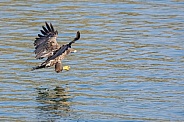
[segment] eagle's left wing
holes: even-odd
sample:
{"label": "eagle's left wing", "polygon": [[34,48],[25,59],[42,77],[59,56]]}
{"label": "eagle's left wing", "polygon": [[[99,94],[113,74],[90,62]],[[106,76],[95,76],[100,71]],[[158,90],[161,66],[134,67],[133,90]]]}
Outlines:
{"label": "eagle's left wing", "polygon": [[43,30],[40,30],[42,34],[43,35],[39,34],[38,35],[38,36],[34,42],[35,49],[34,53],[35,51],[36,57],[34,58],[39,59],[52,56],[54,52],[55,51],[59,49],[60,47],[56,40],[57,36],[58,36],[58,32],[57,30],[55,31],[53,26],[50,22],[50,25],[46,22],[45,21],[46,27],[42,26]]}

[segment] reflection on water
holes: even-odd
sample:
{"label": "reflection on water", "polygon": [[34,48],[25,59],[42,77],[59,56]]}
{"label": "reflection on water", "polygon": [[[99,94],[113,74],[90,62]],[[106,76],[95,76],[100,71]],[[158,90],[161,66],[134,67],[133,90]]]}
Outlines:
{"label": "reflection on water", "polygon": [[[184,121],[184,82],[184,35],[183,37],[184,29],[184,2],[181,0],[167,0],[163,1],[123,0],[74,1],[45,1],[41,0],[33,1],[25,1],[1,0],[0,5],[0,84],[0,121],[63,121],[80,122],[91,121],[95,122],[118,121]],[[58,43],[63,44],[67,43],[73,39],[73,35],[79,30],[81,33],[81,39],[72,46],[79,52],[70,55],[63,61],[63,65],[68,65],[71,67],[70,71],[64,71],[61,73],[55,73],[53,68],[42,69],[37,71],[31,71],[31,68],[43,61],[41,60],[35,60],[33,41],[39,32],[45,21],[52,23],[59,33]]]}
{"label": "reflection on water", "polygon": [[38,108],[37,106],[36,108],[38,112],[38,120],[45,120],[43,119],[48,118],[48,121],[54,121],[60,117],[66,117],[70,116],[70,98],[71,98],[69,94],[64,88],[60,87],[57,86],[55,89],[39,88],[36,89],[37,93],[38,91],[38,97],[37,95],[36,100],[39,104]]}

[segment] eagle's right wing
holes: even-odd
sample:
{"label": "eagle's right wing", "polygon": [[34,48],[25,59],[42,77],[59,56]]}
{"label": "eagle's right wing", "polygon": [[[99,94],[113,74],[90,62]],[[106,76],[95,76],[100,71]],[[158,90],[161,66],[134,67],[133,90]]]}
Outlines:
{"label": "eagle's right wing", "polygon": [[55,58],[59,57],[59,60],[63,60],[66,56],[67,55],[72,52],[73,52],[77,51],[72,48],[71,47],[72,44],[76,42],[75,41],[79,40],[80,38],[80,32],[78,31],[75,38],[69,43],[60,47],[59,49],[54,52],[52,56],[51,56],[45,61],[46,63],[50,61],[50,60],[54,60]]}
{"label": "eagle's right wing", "polygon": [[46,27],[42,26],[43,30],[40,30],[42,34],[43,35],[39,34],[38,35],[38,36],[34,42],[35,50],[36,51],[34,51],[36,55],[35,58],[37,59],[41,59],[43,58],[52,56],[54,52],[60,48],[60,46],[57,42],[56,39],[58,35],[58,31],[57,30],[55,31],[53,26],[50,22],[50,25],[46,22],[45,21]]}

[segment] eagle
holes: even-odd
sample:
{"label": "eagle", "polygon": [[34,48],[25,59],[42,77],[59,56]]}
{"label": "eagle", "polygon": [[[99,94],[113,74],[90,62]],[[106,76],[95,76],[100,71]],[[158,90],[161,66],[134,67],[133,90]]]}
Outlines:
{"label": "eagle", "polygon": [[53,25],[50,23],[49,25],[46,21],[45,23],[46,27],[44,26],[42,26],[41,34],[38,34],[38,37],[35,38],[34,44],[35,48],[34,52],[36,56],[35,57],[36,59],[40,59],[47,58],[45,61],[38,66],[32,68],[32,70],[33,70],[50,67],[55,65],[55,72],[59,73],[60,72],[64,69],[68,69],[69,71],[69,66],[67,67],[63,67],[61,62],[66,56],[72,52],[76,52],[77,51],[70,46],[76,41],[80,39],[80,33],[81,32],[77,31],[76,36],[72,41],[64,45],[59,45],[56,40],[58,36],[58,31],[54,29]]}

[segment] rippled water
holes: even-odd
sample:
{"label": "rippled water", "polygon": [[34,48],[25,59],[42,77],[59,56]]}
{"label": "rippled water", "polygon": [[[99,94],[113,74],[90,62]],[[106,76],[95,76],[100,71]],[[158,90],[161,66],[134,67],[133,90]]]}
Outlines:
{"label": "rippled water", "polygon": [[[0,65],[0,121],[61,121],[81,122],[94,121],[98,122],[117,121],[184,121],[184,37],[184,2],[181,0],[150,1],[140,0],[120,0],[76,1],[75,2],[69,1],[62,2],[58,1],[23,1],[5,0],[0,2]],[[72,40],[78,30],[81,32],[81,39],[72,46],[77,49],[77,53],[69,55],[63,62],[64,65],[69,65],[72,69],[58,74],[54,72],[54,68],[45,69],[36,71],[30,69],[43,61],[34,59],[34,52],[33,42],[38,33],[45,21],[52,22],[55,27],[59,32],[58,43],[64,44]]]}

